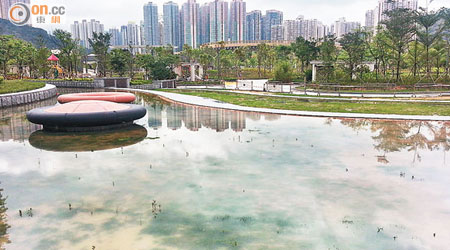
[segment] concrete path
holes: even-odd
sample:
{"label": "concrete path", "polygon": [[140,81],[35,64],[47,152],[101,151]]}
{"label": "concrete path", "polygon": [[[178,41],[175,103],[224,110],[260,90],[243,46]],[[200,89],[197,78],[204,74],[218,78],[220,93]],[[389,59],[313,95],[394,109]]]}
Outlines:
{"label": "concrete path", "polygon": [[378,119],[401,120],[413,120],[436,121],[450,121],[450,116],[429,116],[407,115],[396,115],[374,114],[346,113],[320,112],[284,110],[263,108],[246,107],[222,102],[208,98],[199,97],[159,91],[128,89],[117,89],[115,90],[120,90],[152,94],[159,96],[167,100],[185,104],[222,109],[249,112],[267,113],[271,114],[288,115],[302,116],[315,117],[348,118]]}

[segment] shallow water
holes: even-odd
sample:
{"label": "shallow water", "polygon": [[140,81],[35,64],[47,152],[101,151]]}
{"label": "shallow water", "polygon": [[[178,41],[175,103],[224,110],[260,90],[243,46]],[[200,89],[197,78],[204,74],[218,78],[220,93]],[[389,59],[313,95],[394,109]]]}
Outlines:
{"label": "shallow water", "polygon": [[[438,250],[450,249],[450,194],[449,123],[431,122],[407,122],[312,118],[245,113],[171,104],[149,96],[140,96],[137,102],[147,106],[148,116],[138,121],[135,132],[119,131],[104,134],[61,136],[39,132],[40,127],[27,123],[23,113],[32,106],[0,111],[0,187],[6,200],[6,223],[11,226],[4,237],[11,242],[2,246],[8,249],[93,249],[171,249],[423,249]],[[34,105],[52,105],[54,100]]]}

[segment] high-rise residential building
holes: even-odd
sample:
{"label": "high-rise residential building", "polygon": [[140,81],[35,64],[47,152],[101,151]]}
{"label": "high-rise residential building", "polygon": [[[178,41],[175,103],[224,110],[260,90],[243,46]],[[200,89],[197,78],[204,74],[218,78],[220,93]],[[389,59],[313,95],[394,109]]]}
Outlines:
{"label": "high-rise residential building", "polygon": [[371,30],[374,28],[375,24],[375,14],[374,10],[368,10],[365,15],[365,25],[366,29]]}
{"label": "high-rise residential building", "polygon": [[230,24],[229,28],[230,38],[231,41],[242,41],[246,40],[246,31],[245,33],[246,25],[246,3],[242,0],[232,0],[230,8],[230,18],[229,22]]}
{"label": "high-rise residential building", "polygon": [[84,20],[80,23],[76,20],[71,26],[71,30],[72,38],[78,41],[80,45],[86,48],[90,48],[89,39],[93,39],[93,33],[103,33],[104,31],[104,25],[94,19],[89,20],[91,21]]}
{"label": "high-rise residential building", "polygon": [[[400,8],[404,8],[409,9],[414,11],[418,10],[418,0],[379,0],[377,5],[374,10],[369,10],[366,14],[366,27],[371,27],[375,34],[378,30],[376,29],[382,21],[386,20],[387,17],[385,12]],[[373,25],[371,24],[373,19]]]}
{"label": "high-rise residential building", "polygon": [[263,25],[262,40],[271,40],[271,27],[277,25],[282,25],[283,21],[283,12],[275,10],[268,10],[263,18]]}
{"label": "high-rise residential building", "polygon": [[334,34],[337,39],[339,39],[343,37],[344,35],[352,32],[360,28],[361,26],[362,25],[358,22],[347,22],[345,18],[343,17],[342,17],[334,23]]}
{"label": "high-rise residential building", "polygon": [[179,5],[171,1],[163,4],[163,16],[164,36],[164,40],[163,45],[172,45],[175,47],[182,48],[181,39],[181,30],[179,14]]}
{"label": "high-rise residential building", "polygon": [[319,21],[317,19],[314,19],[310,20],[303,20],[302,30],[303,34],[302,35],[305,39],[311,41],[313,40],[318,41],[328,35],[328,27],[324,25]]}
{"label": "high-rise residential building", "polygon": [[122,25],[120,29],[121,39],[121,45],[129,45],[128,32],[128,26],[124,25]]}
{"label": "high-rise residential building", "polygon": [[271,39],[269,40],[276,41],[280,41],[285,40],[285,30],[283,25],[273,25],[271,28]]}
{"label": "high-rise residential building", "polygon": [[303,19],[297,19],[295,20],[285,20],[283,25],[285,34],[284,36],[285,40],[292,41],[296,40],[298,37],[302,36],[301,32],[302,32]]}
{"label": "high-rise residential building", "polygon": [[183,4],[181,13],[182,27],[182,34],[184,43],[194,48],[197,48],[199,44],[199,40],[198,23],[199,19],[198,14],[199,6],[195,0],[187,0],[187,2]]}
{"label": "high-rise residential building", "polygon": [[111,45],[113,46],[117,46],[122,45],[121,37],[121,33],[120,33],[119,29],[115,28],[111,28],[108,33],[112,34],[111,35]]}
{"label": "high-rise residential building", "polygon": [[128,41],[127,45],[143,45],[142,36],[141,32],[142,32],[141,26],[136,24],[135,22],[129,22],[127,26],[127,35]]}
{"label": "high-rise residential building", "polygon": [[216,0],[210,3],[210,42],[215,43],[213,42],[228,41],[229,36],[228,29],[229,25],[228,20],[228,2],[221,0]]}
{"label": "high-rise residential building", "polygon": [[146,45],[160,45],[160,33],[158,17],[158,9],[157,5],[151,2],[148,3],[143,6],[144,18],[144,33],[145,41]]}
{"label": "high-rise residential building", "polygon": [[[163,45],[165,40],[164,29],[164,24],[163,20],[160,20],[158,24],[159,26],[159,32],[160,30],[159,38],[160,36],[159,44]],[[177,45],[169,44],[175,47],[179,47]],[[145,39],[144,40],[145,42]]]}
{"label": "high-rise residential building", "polygon": [[206,3],[199,8],[199,38],[200,36],[199,43],[200,45],[209,43],[210,41],[210,8],[208,3]]}
{"label": "high-rise residential building", "polygon": [[262,15],[261,11],[257,10],[250,12],[246,15],[246,27],[247,25],[246,32],[246,40],[249,41],[258,41],[262,40]]}
{"label": "high-rise residential building", "polygon": [[16,3],[23,3],[30,4],[30,0],[0,0],[0,18],[3,19],[8,19],[8,12],[11,6],[15,4]]}

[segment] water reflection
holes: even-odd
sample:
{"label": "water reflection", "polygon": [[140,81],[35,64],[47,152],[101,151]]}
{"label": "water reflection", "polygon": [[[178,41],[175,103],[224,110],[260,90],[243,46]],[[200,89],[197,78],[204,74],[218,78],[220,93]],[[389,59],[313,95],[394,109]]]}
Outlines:
{"label": "water reflection", "polygon": [[7,215],[6,213],[8,209],[6,206],[6,199],[3,195],[3,189],[0,189],[0,249],[5,249],[5,244],[9,243],[8,229],[10,228],[10,225],[8,225],[7,220]]}
{"label": "water reflection", "polygon": [[369,120],[371,119],[339,119],[340,123],[351,128],[357,132],[368,130],[374,134],[372,137],[374,143],[373,145],[375,149],[383,153],[383,156],[378,157],[380,163],[389,163],[386,157],[386,154],[405,150],[409,152],[413,152],[413,163],[417,161],[421,161],[420,151],[441,151],[446,152],[450,150],[450,122],[409,121]]}
{"label": "water reflection", "polygon": [[173,130],[177,130],[184,127],[191,131],[197,131],[202,127],[214,130],[217,132],[223,132],[230,129],[236,132],[242,132],[246,127],[246,120],[258,121],[263,118],[269,121],[275,121],[280,119],[280,115],[254,113],[239,112],[228,110],[203,107],[166,102],[154,96],[140,95],[137,102],[148,103],[148,126],[154,129],[158,129],[162,127],[164,122],[169,129]]}
{"label": "water reflection", "polygon": [[50,151],[65,152],[80,152],[105,150],[124,147],[136,144],[144,140],[147,136],[147,129],[138,125],[133,125],[129,127],[121,129],[108,131],[83,133],[55,133],[47,132],[42,130],[32,133],[29,139],[31,145],[36,148]]}
{"label": "water reflection", "polygon": [[56,98],[51,98],[43,101],[25,105],[0,109],[0,141],[8,141],[10,140],[23,142],[35,131],[42,129],[42,126],[40,125],[29,123],[26,117],[26,111],[36,108],[48,106],[56,104]]}
{"label": "water reflection", "polygon": [[[147,107],[149,116],[136,122],[148,129],[148,138],[126,148],[76,153],[39,150],[25,142],[10,141],[0,142],[0,179],[8,197],[9,249],[108,249],[348,249],[447,250],[450,234],[448,223],[450,219],[450,164],[441,158],[448,150],[448,123],[432,123],[311,118],[307,117],[260,115],[171,104],[154,98],[141,96],[138,101]],[[33,208],[33,217],[18,217],[17,210],[26,211]],[[71,140],[54,142],[59,147],[76,142]],[[42,136],[41,143],[51,143],[55,140]],[[92,139],[84,137],[78,140],[88,142]],[[29,142],[34,145],[34,133]]]}

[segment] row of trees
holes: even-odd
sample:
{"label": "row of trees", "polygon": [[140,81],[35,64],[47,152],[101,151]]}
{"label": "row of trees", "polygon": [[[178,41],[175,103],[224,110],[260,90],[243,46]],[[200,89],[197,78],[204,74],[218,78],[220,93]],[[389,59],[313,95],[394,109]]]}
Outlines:
{"label": "row of trees", "polygon": [[[173,48],[167,47],[149,49],[143,54],[135,55],[131,52],[132,48],[121,50],[119,49],[109,50],[111,36],[107,33],[94,33],[92,39],[89,39],[89,43],[92,50],[90,51],[79,45],[78,41],[74,40],[69,32],[61,30],[55,30],[53,34],[57,41],[57,45],[59,64],[64,70],[64,76],[72,78],[81,74],[85,68],[90,68],[87,64],[89,52],[95,53],[96,63],[94,67],[98,70],[98,76],[114,75],[118,75],[122,76],[127,74],[132,78],[138,70],[145,70],[145,79],[165,79],[174,78],[173,69],[180,59],[173,52]],[[26,75],[33,78],[48,78],[51,71],[51,64],[46,60],[51,54],[51,50],[45,47],[43,39],[40,39],[36,48],[31,43],[18,39],[13,36],[0,36],[0,68],[4,78],[8,78],[9,67],[13,66],[18,69],[18,73],[15,77],[22,78]]]}
{"label": "row of trees", "polygon": [[[214,71],[207,71],[219,79],[227,77],[245,78],[249,68],[261,78],[273,78],[287,83],[293,79],[308,80],[311,74],[311,61],[317,60],[321,62],[318,80],[325,82],[342,82],[355,80],[380,82],[389,81],[401,82],[408,78],[416,80],[425,79],[448,81],[450,72],[450,10],[429,11],[422,9],[416,12],[406,9],[396,9],[385,13],[387,17],[376,31],[357,30],[344,36],[338,40],[332,36],[328,36],[318,41],[308,41],[301,37],[289,46],[272,47],[264,43],[253,49],[243,47],[233,50],[225,49],[225,43],[221,42],[217,49],[206,47],[195,49],[185,45],[181,54],[174,54],[172,47],[146,48],[143,54],[134,55],[133,48],[109,50],[111,35],[107,33],[95,33],[89,43],[96,58],[96,66],[99,76],[114,75],[134,77],[137,72],[142,72],[145,79],[166,79],[175,77],[173,70],[180,62],[199,63],[206,69],[214,69]],[[0,36],[0,63],[2,72],[6,77],[8,65],[17,65],[21,78],[26,67],[33,77],[47,77],[50,68],[46,58],[50,55],[50,51],[42,45],[35,48],[29,43],[6,36]],[[72,77],[79,74],[87,65],[88,51],[80,46],[78,41],[74,40],[69,32],[57,30],[53,33],[58,42],[60,64],[66,72],[66,76]],[[367,62],[375,63],[375,71],[370,73]]]}
{"label": "row of trees", "polygon": [[[144,54],[132,54],[133,48],[121,49],[116,49],[110,50],[110,45],[111,35],[108,33],[93,33],[93,38],[88,40],[97,63],[96,67],[98,72],[98,76],[104,77],[108,75],[117,75],[122,76],[127,75],[132,78],[134,77],[136,72],[141,70],[145,71],[144,75],[145,79],[154,79],[158,80],[165,79],[171,79],[175,77],[173,71],[174,66],[178,63],[178,59],[173,52],[173,48],[169,47],[153,48],[147,48]],[[69,32],[61,30],[57,30],[53,33],[60,42],[59,44],[61,64],[69,71],[71,76],[79,70],[80,60],[86,62],[83,56],[87,56],[86,52],[80,54],[78,48],[78,41],[72,39]]]}
{"label": "row of trees", "polygon": [[18,70],[18,78],[23,78],[26,68],[31,75],[31,76],[40,77],[38,76],[46,77],[50,71],[50,67],[46,60],[50,54],[50,51],[44,45],[43,39],[40,39],[38,47],[34,47],[31,43],[26,42],[22,40],[16,39],[12,36],[0,36],[0,59],[1,71],[4,78],[7,78],[8,68],[11,65],[15,65]]}
{"label": "row of trees", "polygon": [[[334,81],[351,81],[357,79],[364,81],[390,81],[401,82],[406,78],[433,80],[441,76],[449,77],[450,45],[450,10],[429,11],[422,9],[418,11],[412,11],[408,9],[395,9],[385,13],[387,17],[377,29],[376,36],[373,31],[363,30],[357,30],[345,35],[339,40],[332,36],[328,36],[318,41],[308,41],[301,37],[289,46],[272,47],[262,43],[255,49],[239,48],[233,51],[224,49],[224,43],[219,43],[219,49],[204,48],[196,49],[185,47],[182,53],[182,60],[189,62],[198,62],[206,68],[213,68],[217,70],[218,79],[222,79],[225,72],[234,72],[236,78],[242,77],[242,68],[253,68],[257,69],[259,77],[267,77],[268,72],[278,80],[287,81],[297,77],[302,79],[310,74],[310,61],[319,60],[323,63],[320,68],[321,80],[325,82]],[[375,63],[375,72],[369,72],[366,62]],[[432,71],[435,73],[436,77],[432,77]]]}

